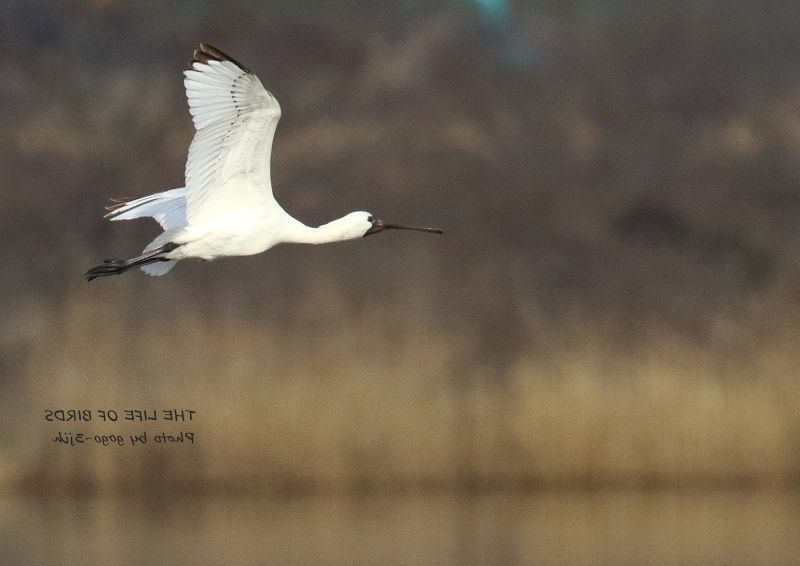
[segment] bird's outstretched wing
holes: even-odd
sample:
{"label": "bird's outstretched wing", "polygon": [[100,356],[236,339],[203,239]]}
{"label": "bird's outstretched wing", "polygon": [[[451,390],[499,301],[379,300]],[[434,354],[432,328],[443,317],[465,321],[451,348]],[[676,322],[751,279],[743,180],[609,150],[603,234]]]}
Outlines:
{"label": "bird's outstretched wing", "polygon": [[[193,121],[197,131],[190,147],[186,169],[186,213],[191,224],[213,215],[222,207],[229,209],[238,203],[246,208],[250,197],[258,198],[264,195],[251,194],[259,191],[271,194],[270,159],[273,137],[281,112],[278,102],[262,85],[259,79],[240,63],[210,45],[202,44],[194,53],[185,74],[184,84]],[[243,183],[229,182],[244,179]],[[225,194],[230,190],[237,194]]]}

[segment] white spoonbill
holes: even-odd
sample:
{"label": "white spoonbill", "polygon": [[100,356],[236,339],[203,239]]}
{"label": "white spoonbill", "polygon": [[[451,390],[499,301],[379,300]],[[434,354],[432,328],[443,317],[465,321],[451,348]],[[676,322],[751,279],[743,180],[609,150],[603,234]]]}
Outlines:
{"label": "white spoonbill", "polygon": [[416,230],[440,234],[442,230],[386,223],[365,211],[357,211],[318,227],[309,227],[286,213],[273,196],[270,175],[270,156],[274,133],[281,113],[278,101],[266,90],[255,75],[237,61],[210,45],[200,44],[184,73],[184,84],[196,133],[190,147],[185,173],[186,186],[135,199],[116,199],[106,216],[113,220],[126,220],[152,216],[165,230],[149,244],[140,256],[125,260],[107,260],[84,273],[87,281],[100,277],[120,274],[137,267],[152,276],[165,275],[179,260],[190,258],[209,260],[225,256],[243,256],[261,253],[280,243],[299,243],[318,244],[358,238],[389,229]]}

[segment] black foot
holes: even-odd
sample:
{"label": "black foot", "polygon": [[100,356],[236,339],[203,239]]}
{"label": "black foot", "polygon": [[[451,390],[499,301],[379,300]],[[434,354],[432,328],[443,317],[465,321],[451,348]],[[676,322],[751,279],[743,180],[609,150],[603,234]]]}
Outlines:
{"label": "black foot", "polygon": [[104,260],[104,263],[100,264],[89,269],[84,275],[87,282],[91,281],[95,278],[120,274],[126,271],[129,267],[128,263],[124,260]]}

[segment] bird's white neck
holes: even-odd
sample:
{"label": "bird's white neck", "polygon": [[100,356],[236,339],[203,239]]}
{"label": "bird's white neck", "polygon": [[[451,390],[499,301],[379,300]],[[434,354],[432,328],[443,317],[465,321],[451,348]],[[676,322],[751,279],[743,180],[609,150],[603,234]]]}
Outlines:
{"label": "bird's white neck", "polygon": [[364,235],[352,232],[352,227],[350,223],[346,221],[346,217],[343,217],[317,227],[310,227],[297,220],[292,218],[292,221],[287,230],[284,240],[287,243],[320,244],[335,242],[356,238]]}

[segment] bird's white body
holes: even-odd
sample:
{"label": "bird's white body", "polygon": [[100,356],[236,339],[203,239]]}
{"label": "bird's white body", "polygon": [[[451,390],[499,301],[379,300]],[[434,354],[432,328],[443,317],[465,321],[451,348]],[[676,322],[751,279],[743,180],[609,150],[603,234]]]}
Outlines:
{"label": "bird's white body", "polygon": [[186,187],[169,190],[112,206],[108,216],[113,220],[126,220],[152,216],[165,230],[144,249],[145,255],[129,260],[109,261],[88,271],[87,278],[117,274],[133,267],[140,267],[149,275],[164,275],[181,259],[194,258],[209,260],[224,256],[243,256],[261,253],[280,243],[300,243],[317,244],[357,238],[388,228],[407,228],[442,233],[434,229],[387,225],[363,211],[354,212],[319,227],[306,226],[283,210],[273,196],[270,174],[270,160],[273,138],[281,112],[278,102],[262,85],[258,78],[239,63],[215,48],[201,44],[184,75],[184,84],[196,133],[190,147],[185,173]]}

